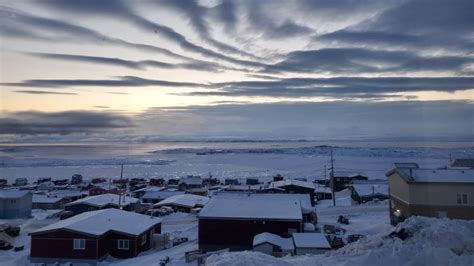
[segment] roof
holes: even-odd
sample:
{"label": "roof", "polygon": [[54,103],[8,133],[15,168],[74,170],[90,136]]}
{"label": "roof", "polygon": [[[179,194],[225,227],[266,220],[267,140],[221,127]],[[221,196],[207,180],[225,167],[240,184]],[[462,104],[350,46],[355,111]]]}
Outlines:
{"label": "roof", "polygon": [[456,169],[416,169],[412,171],[412,176],[415,182],[432,182],[453,183],[474,183],[474,169],[468,169],[464,170]]}
{"label": "roof", "polygon": [[366,196],[374,194],[380,194],[387,195],[388,197],[389,191],[388,193],[389,188],[387,183],[383,184],[377,183],[356,183],[358,184],[353,184],[352,186],[359,196]]}
{"label": "roof", "polygon": [[13,189],[15,190],[0,190],[0,199],[18,198],[21,198],[30,193],[29,191],[25,190],[19,190]]}
{"label": "roof", "polygon": [[[222,193],[214,195],[206,206],[201,211],[198,215],[199,218],[235,219],[253,219],[276,220],[283,220],[302,221],[302,207],[300,202],[301,201],[295,198],[291,199],[286,196],[287,194],[233,193]],[[261,195],[270,195],[273,197],[263,196]]]}
{"label": "roof", "polygon": [[415,164],[411,164],[417,167],[412,167],[408,164],[401,164],[397,163],[393,165],[395,166],[385,175],[389,176],[397,172],[406,182],[423,183],[474,183],[474,169],[428,169],[420,168]]}
{"label": "roof", "polygon": [[294,186],[304,187],[310,189],[315,189],[315,188],[314,184],[310,182],[292,179],[284,179],[286,180],[276,181],[275,181],[270,184],[270,188],[275,187],[280,187],[293,185]]}
{"label": "roof", "polygon": [[294,242],[296,248],[319,248],[330,249],[331,247],[326,237],[323,233],[293,233],[292,235]]}
{"label": "roof", "polygon": [[159,218],[153,217],[112,208],[108,209],[86,212],[33,231],[31,235],[59,230],[68,230],[95,236],[100,236],[110,231],[115,231],[134,236],[140,235],[148,229],[157,225],[163,221]]}
{"label": "roof", "polygon": [[179,194],[181,195],[177,195],[169,197],[155,204],[155,206],[174,205],[175,205],[192,208],[196,206],[196,205],[200,205],[203,206],[207,204],[209,200],[209,197],[202,196],[191,194]]}
{"label": "roof", "polygon": [[[82,204],[90,205],[100,207],[105,206],[110,204],[113,205],[119,206],[119,195],[113,194],[100,194],[102,195],[91,196],[76,200],[65,205],[68,206]],[[128,205],[133,203],[137,203],[139,201],[138,199],[126,196],[122,196],[120,205],[125,206],[123,205]]]}
{"label": "roof", "polygon": [[33,195],[32,200],[33,203],[56,203],[64,199],[63,197],[58,197],[43,195]]}
{"label": "roof", "polygon": [[164,199],[168,198],[172,196],[184,194],[184,191],[146,191],[144,195],[143,194],[142,199]]}
{"label": "roof", "polygon": [[255,235],[253,241],[253,246],[256,246],[265,243],[269,243],[276,246],[280,247],[283,251],[294,250],[293,238],[283,238],[277,235],[271,233],[265,232]]}

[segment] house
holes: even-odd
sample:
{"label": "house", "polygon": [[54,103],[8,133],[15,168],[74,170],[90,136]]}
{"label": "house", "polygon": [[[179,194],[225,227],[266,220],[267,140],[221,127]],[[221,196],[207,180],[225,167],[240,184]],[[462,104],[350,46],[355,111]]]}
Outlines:
{"label": "house", "polygon": [[335,176],[332,178],[330,178],[330,186],[332,190],[333,188],[335,192],[341,191],[349,187],[351,183],[351,178],[347,176]]}
{"label": "house", "polygon": [[118,187],[118,186],[110,184],[104,183],[100,183],[93,185],[93,187],[89,189],[89,195],[92,196],[106,194],[114,194],[118,195],[124,192],[125,191],[119,188]]}
{"label": "house", "polygon": [[295,247],[294,246],[293,240],[291,237],[287,238],[279,237],[281,236],[265,232],[255,235],[253,242],[253,251],[256,251],[275,256],[279,257],[284,256],[289,254],[293,255]]}
{"label": "house", "polygon": [[41,209],[45,210],[54,209],[63,209],[65,204],[66,202],[67,204],[67,199],[53,195],[48,195],[34,194],[32,198],[32,208],[35,209]]}
{"label": "house", "polygon": [[179,195],[175,195],[167,198],[161,201],[154,205],[154,207],[161,207],[165,206],[173,208],[176,211],[190,213],[192,209],[204,207],[209,201],[209,197],[200,196],[191,194],[181,194]]}
{"label": "house", "polygon": [[240,183],[238,179],[234,178],[227,178],[224,180],[224,184],[227,185],[239,185]]}
{"label": "house", "polygon": [[139,207],[139,201],[138,199],[126,196],[121,196],[113,194],[103,194],[101,195],[91,196],[84,198],[65,204],[65,210],[71,211],[76,215],[81,213],[90,211],[110,208],[114,208],[121,209],[129,211],[136,211]]}
{"label": "house", "polygon": [[40,263],[69,262],[73,261],[80,262],[92,262],[103,258],[108,255],[117,258],[128,258],[137,256],[141,252],[148,250],[153,247],[153,238],[154,234],[161,233],[161,219],[116,209],[106,209],[83,213],[36,230],[30,233],[31,237],[31,262],[36,263]]}
{"label": "house", "polygon": [[188,189],[197,188],[202,188],[203,182],[203,181],[200,176],[196,176],[190,175],[189,176],[182,178],[179,181],[178,188],[183,191]]}
{"label": "house", "polygon": [[31,217],[32,203],[32,193],[28,191],[20,190],[0,190],[0,219],[6,219],[27,218]]}
{"label": "house", "polygon": [[166,190],[160,191],[150,191],[150,190],[145,192],[145,193],[142,197],[142,202],[145,203],[150,203],[155,204],[163,200],[173,196],[179,195],[183,195],[185,193],[182,191],[170,191]]}
{"label": "house", "polygon": [[311,201],[311,203],[314,207],[315,203],[315,187],[313,183],[305,181],[290,179],[286,179],[284,180],[271,182],[269,188],[281,188],[283,189],[288,193],[309,194]]}
{"label": "house", "polygon": [[[206,251],[218,250],[228,248],[231,250],[248,250],[252,249],[253,245],[254,236],[260,233],[266,232],[278,235],[283,237],[288,236],[292,233],[302,231],[303,220],[302,207],[300,201],[296,199],[290,199],[284,194],[242,193],[215,193],[211,199],[198,215],[198,232],[199,248]],[[271,200],[267,197],[272,196]]]}
{"label": "house", "polygon": [[385,200],[389,198],[388,183],[384,181],[383,182],[379,181],[375,181],[365,182],[358,181],[357,183],[355,180],[351,187],[351,198],[356,202],[360,204],[365,203],[369,201],[373,201],[374,199],[381,200]]}
{"label": "house", "polygon": [[315,196],[318,201],[321,200],[325,200],[332,199],[332,192],[331,188],[324,185],[319,185],[318,183],[315,188]]}
{"label": "house", "polygon": [[324,233],[295,233],[292,235],[293,239],[295,248],[295,255],[317,254],[321,254],[331,249],[331,246]]}
{"label": "house", "polygon": [[470,220],[474,219],[474,169],[425,169],[421,168],[415,163],[395,163],[392,169],[386,173],[389,181],[390,197],[390,212],[391,222],[395,224],[413,215],[426,216],[444,218],[444,217]]}
{"label": "house", "polygon": [[83,180],[83,176],[79,174],[74,174],[73,176],[72,174],[71,183],[72,185],[76,185],[81,184]]}
{"label": "house", "polygon": [[369,179],[367,176],[365,176],[358,174],[354,174],[349,176],[348,176],[351,182],[358,181],[365,181]]}

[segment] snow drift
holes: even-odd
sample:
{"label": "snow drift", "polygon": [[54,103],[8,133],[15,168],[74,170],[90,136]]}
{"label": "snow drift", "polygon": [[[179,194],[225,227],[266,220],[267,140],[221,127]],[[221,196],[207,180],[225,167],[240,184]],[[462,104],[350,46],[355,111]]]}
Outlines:
{"label": "snow drift", "polygon": [[[233,252],[212,256],[207,259],[206,265],[332,265],[382,265],[386,266],[395,265],[474,265],[474,221],[439,219],[424,217],[413,217],[389,231],[385,231],[375,235],[369,236],[338,250],[329,252],[323,255],[313,255],[276,258],[261,253],[248,251],[244,252]],[[397,237],[388,237],[390,233],[403,229],[409,232],[409,237],[403,241]]]}

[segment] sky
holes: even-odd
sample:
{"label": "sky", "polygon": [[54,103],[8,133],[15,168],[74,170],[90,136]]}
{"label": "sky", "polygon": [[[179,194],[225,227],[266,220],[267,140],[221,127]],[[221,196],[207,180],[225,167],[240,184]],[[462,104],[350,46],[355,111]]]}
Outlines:
{"label": "sky", "polygon": [[208,0],[197,1],[183,0],[118,1],[72,0],[12,1],[0,0],[0,138],[9,142],[74,140],[81,141],[145,140],[203,138],[299,139],[371,137],[376,138],[423,137],[474,138],[474,2],[470,0],[399,0],[395,1],[355,0],[302,0],[298,1]]}

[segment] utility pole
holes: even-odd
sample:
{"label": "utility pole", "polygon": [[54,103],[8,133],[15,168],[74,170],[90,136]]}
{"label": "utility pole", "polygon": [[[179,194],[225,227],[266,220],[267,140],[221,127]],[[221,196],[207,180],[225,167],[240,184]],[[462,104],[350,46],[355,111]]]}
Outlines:
{"label": "utility pole", "polygon": [[327,180],[327,167],[328,166],[324,165],[324,177],[325,183]]}
{"label": "utility pole", "polygon": [[[119,209],[122,209],[121,202],[122,197],[122,193],[120,189],[119,192]],[[122,184],[123,172],[123,162],[121,165],[120,182],[119,180],[120,184]]]}
{"label": "utility pole", "polygon": [[332,145],[330,149],[331,163],[331,169],[330,173],[331,185],[332,192],[333,206],[336,206],[335,193],[335,188],[334,171],[334,165],[333,152]]}

